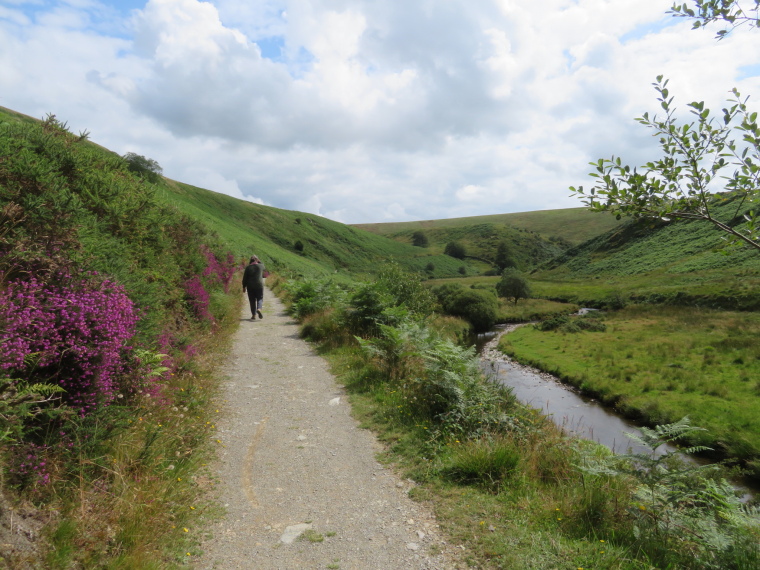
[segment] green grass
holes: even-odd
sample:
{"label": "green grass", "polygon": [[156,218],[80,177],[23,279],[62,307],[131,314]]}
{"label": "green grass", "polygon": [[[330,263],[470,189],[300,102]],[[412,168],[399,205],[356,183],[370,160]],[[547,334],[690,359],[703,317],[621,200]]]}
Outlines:
{"label": "green grass", "polygon": [[543,299],[521,299],[516,305],[512,300],[508,300],[501,298],[498,314],[498,323],[513,323],[534,321],[558,315],[568,314],[578,311],[578,306],[574,304],[551,301]]}
{"label": "green grass", "polygon": [[[560,254],[567,248],[568,244],[550,240],[531,230],[519,229],[504,225],[488,223],[465,226],[442,227],[427,229],[424,233],[428,241],[428,246],[414,248],[419,251],[434,255],[443,254],[448,243],[457,242],[463,247],[466,253],[465,262],[480,264],[476,266],[481,274],[494,270],[500,245],[506,245],[509,257],[514,265],[522,269],[529,269]],[[404,244],[412,244],[413,231],[403,231],[384,235]]]}
{"label": "green grass", "polygon": [[[760,310],[760,296],[756,293],[760,284],[760,256],[756,250],[742,246],[727,249],[722,233],[708,223],[681,221],[666,224],[643,221],[622,226],[569,250],[534,273],[534,279],[545,283],[547,287],[539,287],[537,293],[565,299],[599,298],[613,291],[619,291],[636,300],[669,304],[709,306],[743,310]],[[715,207],[717,217],[730,218],[736,213],[737,204],[728,201]]]}
{"label": "green grass", "polygon": [[524,327],[502,338],[500,348],[521,361],[535,364],[611,404],[630,416],[638,417],[652,424],[671,422],[689,415],[693,424],[706,429],[701,442],[713,446],[728,456],[747,461],[759,461],[760,453],[760,345],[756,342],[760,331],[760,315],[700,309],[640,305],[609,313],[605,317],[606,331],[569,334],[558,331],[541,332],[533,327]]}

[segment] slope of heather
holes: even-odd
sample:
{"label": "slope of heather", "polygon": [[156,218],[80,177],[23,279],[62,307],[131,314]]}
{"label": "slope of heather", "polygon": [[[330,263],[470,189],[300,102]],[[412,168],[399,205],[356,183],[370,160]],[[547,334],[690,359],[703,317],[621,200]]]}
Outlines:
{"label": "slope of heather", "polygon": [[[131,173],[122,158],[70,132],[54,116],[40,122],[2,112],[0,123],[0,386],[0,567],[104,567],[117,560],[129,567],[146,567],[145,560],[168,560],[188,542],[181,529],[191,523],[187,504],[203,490],[188,478],[208,456],[206,415],[209,401],[207,356],[237,321],[238,297],[227,290],[236,268],[235,259],[206,227],[157,198],[158,187]],[[28,535],[10,532],[19,513],[24,513],[24,522],[37,521]]]}

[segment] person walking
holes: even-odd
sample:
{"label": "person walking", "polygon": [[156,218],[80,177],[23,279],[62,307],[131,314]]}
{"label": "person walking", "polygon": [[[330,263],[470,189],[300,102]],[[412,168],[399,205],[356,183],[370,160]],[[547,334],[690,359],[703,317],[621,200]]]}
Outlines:
{"label": "person walking", "polygon": [[243,292],[247,292],[252,315],[251,320],[255,321],[258,314],[259,319],[263,319],[263,315],[261,310],[263,306],[264,279],[265,268],[260,259],[254,254],[250,259],[249,265],[245,268],[242,282]]}

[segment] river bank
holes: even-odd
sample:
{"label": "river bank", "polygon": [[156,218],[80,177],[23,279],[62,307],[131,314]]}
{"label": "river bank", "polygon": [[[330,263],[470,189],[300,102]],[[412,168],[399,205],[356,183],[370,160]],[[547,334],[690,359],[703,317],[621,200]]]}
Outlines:
{"label": "river bank", "polygon": [[[509,387],[520,402],[538,410],[569,434],[599,443],[616,453],[650,453],[649,449],[628,436],[638,436],[641,425],[628,419],[591,396],[585,395],[578,389],[564,382],[556,376],[533,367],[519,363],[497,348],[502,337],[529,323],[504,325],[480,345],[479,349],[485,372],[492,380]],[[759,494],[760,488],[756,481],[745,477],[734,477],[731,482],[746,502]],[[685,460],[704,465],[716,460],[711,456],[681,455]],[[678,452],[678,448],[670,445],[661,445],[655,452],[655,456]]]}

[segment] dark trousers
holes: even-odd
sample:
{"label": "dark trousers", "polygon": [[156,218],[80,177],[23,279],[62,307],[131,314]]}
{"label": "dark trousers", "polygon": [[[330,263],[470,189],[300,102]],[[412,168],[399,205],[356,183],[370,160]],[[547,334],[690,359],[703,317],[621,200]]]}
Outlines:
{"label": "dark trousers", "polygon": [[263,303],[263,292],[254,291],[248,287],[247,292],[252,315],[255,316],[257,310],[261,310]]}

